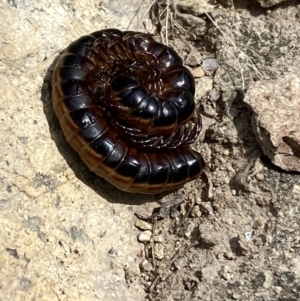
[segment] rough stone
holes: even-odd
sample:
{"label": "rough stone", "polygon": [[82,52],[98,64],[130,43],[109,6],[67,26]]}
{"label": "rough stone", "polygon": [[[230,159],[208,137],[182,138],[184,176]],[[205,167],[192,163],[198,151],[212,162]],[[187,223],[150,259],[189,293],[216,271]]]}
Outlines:
{"label": "rough stone", "polygon": [[183,0],[185,1],[180,1],[177,5],[178,9],[189,13],[192,15],[194,15],[198,16],[207,12],[208,13],[213,11],[214,7],[214,6],[208,3],[204,0],[200,0],[196,1],[192,0]]}
{"label": "rough stone", "polygon": [[287,1],[289,0],[258,0],[258,2],[259,2],[261,6],[266,8],[274,6]]}
{"label": "rough stone", "polygon": [[148,230],[145,230],[147,231],[143,231],[138,237],[138,240],[141,242],[149,242],[152,236],[152,232]]}
{"label": "rough stone", "polygon": [[252,127],[257,140],[261,146],[265,155],[269,157],[274,164],[287,171],[300,171],[300,133],[299,129],[300,107],[300,78],[293,74],[286,74],[284,77],[273,80],[263,80],[253,83],[249,88],[244,100],[253,112],[252,121]]}

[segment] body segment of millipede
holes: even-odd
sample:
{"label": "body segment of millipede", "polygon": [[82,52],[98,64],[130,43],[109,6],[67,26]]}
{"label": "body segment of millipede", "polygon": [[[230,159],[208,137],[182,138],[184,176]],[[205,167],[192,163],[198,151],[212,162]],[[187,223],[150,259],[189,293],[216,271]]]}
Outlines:
{"label": "body segment of millipede", "polygon": [[80,38],[68,46],[59,57],[52,75],[52,92],[53,106],[66,139],[88,167],[92,171],[109,182],[120,190],[139,193],[158,193],[178,188],[199,176],[205,165],[201,155],[188,146],[196,140],[201,128],[201,118],[195,115],[195,104],[194,100],[195,86],[194,78],[188,69],[183,66],[182,60],[173,49],[155,41],[149,34],[111,29],[105,29]]}

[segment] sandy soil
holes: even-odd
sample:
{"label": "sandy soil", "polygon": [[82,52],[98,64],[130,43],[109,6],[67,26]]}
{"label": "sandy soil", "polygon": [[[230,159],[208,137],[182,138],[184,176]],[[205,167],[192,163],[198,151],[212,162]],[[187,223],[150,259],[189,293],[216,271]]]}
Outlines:
{"label": "sandy soil", "polygon": [[[202,152],[209,165],[205,175],[176,192],[159,198],[163,206],[155,219],[147,219],[153,234],[151,242],[141,244],[136,237],[142,232],[134,226],[138,219],[135,215],[150,217],[154,208],[159,207],[155,196],[133,195],[118,191],[89,172],[66,143],[52,109],[50,93],[50,78],[54,59],[65,46],[80,36],[98,29],[112,27],[144,31],[143,20],[147,21],[147,28],[154,29],[161,23],[163,38],[165,30],[164,0],[159,5],[160,17],[152,16],[153,27],[145,15],[151,1],[132,0],[94,1],[37,1],[1,1],[0,8],[1,21],[0,86],[0,175],[1,183],[0,214],[0,300],[267,300],[300,300],[300,238],[299,234],[300,220],[300,174],[284,172],[275,166],[263,155],[251,128],[251,113],[243,101],[243,96],[250,83],[257,80],[278,78],[290,72],[300,77],[300,8],[296,1],[289,1],[276,7],[265,9],[246,1],[233,7],[209,6],[210,18],[206,14],[196,15],[195,9],[184,11],[184,6],[172,6],[169,15],[168,41],[195,70],[205,58],[217,58],[219,66],[217,70],[197,79],[197,99],[204,122],[204,128],[195,148]],[[168,206],[183,202],[180,206]]]}

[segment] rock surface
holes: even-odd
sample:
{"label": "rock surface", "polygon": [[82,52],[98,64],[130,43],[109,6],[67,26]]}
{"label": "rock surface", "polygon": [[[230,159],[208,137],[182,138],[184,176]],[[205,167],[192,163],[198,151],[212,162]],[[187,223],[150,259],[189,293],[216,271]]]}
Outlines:
{"label": "rock surface", "polygon": [[287,74],[282,77],[275,80],[265,80],[257,81],[249,87],[244,100],[253,112],[252,121],[253,130],[258,141],[262,148],[265,155],[269,157],[274,164],[283,169],[289,171],[296,171],[300,172],[300,131],[299,127],[300,113],[300,78],[293,74]]}
{"label": "rock surface", "polygon": [[258,0],[258,2],[259,2],[261,6],[266,8],[274,6],[284,2],[288,1],[290,0]]}

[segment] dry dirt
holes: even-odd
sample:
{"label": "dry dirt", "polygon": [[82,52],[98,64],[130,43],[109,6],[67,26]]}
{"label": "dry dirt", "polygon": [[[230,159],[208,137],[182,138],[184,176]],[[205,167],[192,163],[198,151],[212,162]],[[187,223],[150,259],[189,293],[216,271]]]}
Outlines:
{"label": "dry dirt", "polygon": [[[242,100],[250,83],[257,80],[278,78],[288,72],[300,76],[300,9],[298,1],[288,1],[270,9],[262,8],[254,1],[234,1],[235,6],[230,6],[231,1],[210,1],[209,15],[183,10],[185,6],[170,5],[170,10],[164,10],[165,4],[173,1],[159,1],[157,14],[152,10],[152,24],[147,14],[150,1],[133,0],[127,1],[120,0],[44,1],[10,0],[0,2],[1,29],[0,76],[0,151],[1,155],[0,166],[1,191],[0,204],[0,300],[169,300],[268,300],[295,301],[300,299],[300,175],[279,170],[263,155],[251,129],[251,113]],[[143,31],[161,29],[161,36],[166,42],[165,27],[167,17],[168,23],[168,41],[195,70],[205,58],[218,58],[218,69],[197,80],[197,101],[204,120],[204,128],[200,139],[195,146],[203,155],[208,163],[206,174],[176,192],[161,197],[127,194],[117,190],[89,172],[66,143],[52,110],[50,92],[50,78],[54,59],[65,46],[80,36],[99,29],[111,27]],[[149,243],[138,243],[137,236],[142,232],[134,226],[138,219],[134,213],[148,221],[154,235]],[[157,200],[163,204],[159,211]]]}

